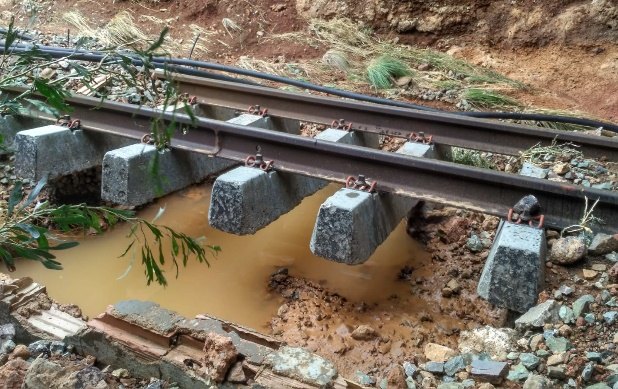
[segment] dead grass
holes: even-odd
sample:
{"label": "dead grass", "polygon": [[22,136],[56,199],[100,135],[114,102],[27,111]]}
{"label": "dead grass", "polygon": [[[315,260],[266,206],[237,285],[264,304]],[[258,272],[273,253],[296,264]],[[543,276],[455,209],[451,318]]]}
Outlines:
{"label": "dead grass", "polygon": [[[159,37],[148,35],[136,25],[133,15],[127,11],[118,12],[105,26],[96,29],[89,20],[77,11],[71,11],[63,15],[63,19],[77,29],[79,35],[94,38],[104,45],[109,47],[120,48],[143,49],[151,45]],[[208,44],[215,33],[193,24],[189,26],[194,38],[189,41],[176,40],[168,34],[161,48],[164,54],[188,55],[196,40],[194,52],[204,54],[208,52]],[[174,22],[176,18],[160,19],[152,16],[140,15],[139,20],[155,24],[162,29]]]}
{"label": "dead grass", "polygon": [[503,94],[495,90],[475,88],[464,89],[462,96],[463,100],[476,109],[489,108],[497,108],[520,107],[521,105],[518,101]]}
{"label": "dead grass", "polygon": [[[519,123],[565,131],[588,131],[592,128],[575,124],[565,123],[531,121],[522,121]],[[600,118],[595,118],[590,115],[575,111],[570,111],[551,109],[527,108],[522,112],[549,115],[554,115],[572,117],[576,118],[579,117],[585,117],[602,121]]]}
{"label": "dead grass", "polygon": [[576,148],[578,147],[571,143],[558,143],[555,138],[550,146],[542,146],[538,144],[525,151],[521,152],[519,158],[521,163],[528,162],[536,165],[540,165],[548,161],[560,160],[560,158],[568,160],[575,158],[582,158],[583,156],[582,152]]}
{"label": "dead grass", "polygon": [[[466,89],[500,91],[507,94],[509,90],[524,88],[524,84],[510,79],[494,71],[476,66],[435,50],[421,49],[384,40],[374,34],[370,28],[346,18],[336,18],[329,20],[312,19],[309,23],[308,31],[282,34],[269,38],[271,40],[286,40],[303,43],[315,48],[326,48],[325,61],[330,65],[336,60],[346,59],[342,66],[330,66],[345,71],[347,82],[368,82],[379,89],[383,89],[383,94],[388,95],[399,94],[390,88],[396,87],[384,66],[376,66],[377,59],[388,58],[393,62],[402,63],[397,68],[407,68],[413,82],[409,84],[419,90],[440,91],[445,89],[454,90],[462,96]],[[517,106],[511,98],[512,104],[506,104],[508,97],[501,99],[486,99],[486,105],[499,100],[502,105]],[[421,66],[424,71],[413,71]],[[332,53],[337,53],[335,58]]]}

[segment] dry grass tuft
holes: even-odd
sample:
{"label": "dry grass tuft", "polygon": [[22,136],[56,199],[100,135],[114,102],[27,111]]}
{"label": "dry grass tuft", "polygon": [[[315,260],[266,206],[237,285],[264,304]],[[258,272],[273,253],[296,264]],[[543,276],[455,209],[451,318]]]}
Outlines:
{"label": "dry grass tuft", "polygon": [[351,66],[346,54],[340,51],[331,49],[324,54],[322,58],[322,62],[326,65],[330,67],[341,71],[345,73],[349,72]]}
{"label": "dry grass tuft", "polygon": [[563,143],[559,144],[555,138],[549,146],[542,146],[538,144],[525,151],[521,152],[519,158],[521,163],[528,162],[536,165],[540,165],[551,160],[557,160],[561,158],[570,159],[583,157],[583,153],[577,149],[578,146],[571,143]]}
{"label": "dry grass tuft", "polygon": [[[523,84],[510,79],[491,70],[485,69],[454,58],[447,54],[427,49],[421,49],[380,39],[366,26],[346,18],[336,18],[329,20],[314,19],[309,22],[308,32],[296,32],[277,35],[268,39],[287,40],[304,43],[315,48],[329,48],[324,55],[327,59],[323,61],[331,68],[340,66],[333,66],[332,53],[336,53],[337,57],[347,59],[344,65],[347,79],[344,83],[351,82],[360,83],[369,79],[370,83],[379,88],[388,88],[386,81],[390,78],[380,66],[376,68],[375,58],[388,57],[403,64],[407,69],[414,69],[422,65],[429,70],[412,73],[414,85],[418,90],[456,90],[458,95],[468,88],[484,89],[488,88],[505,90],[523,88]],[[384,92],[393,93],[391,89]],[[404,88],[400,93],[406,93]]]}
{"label": "dry grass tuft", "polygon": [[463,91],[462,98],[472,107],[477,108],[498,108],[519,107],[522,105],[516,100],[491,89],[470,88]]}
{"label": "dry grass tuft", "polygon": [[222,20],[222,24],[227,33],[231,36],[229,37],[234,37],[234,34],[236,34],[243,30],[242,29],[238,24],[231,19],[227,18],[223,18]]}
{"label": "dry grass tuft", "polygon": [[[89,21],[82,15],[74,10],[63,15],[63,19],[68,23],[77,28],[79,35],[91,37],[96,39],[105,46],[120,48],[143,49],[148,47],[159,37],[146,35],[142,29],[137,26],[133,17],[129,12],[123,11],[114,16],[103,28],[93,28]],[[209,51],[208,47],[211,39],[216,33],[193,24],[189,26],[193,34],[193,39],[188,41],[176,40],[167,35],[161,49],[163,54],[173,53],[187,56],[193,49],[193,53],[205,54]],[[140,15],[139,20],[155,24],[162,27],[169,26],[174,22],[176,18],[161,19],[147,15]]]}

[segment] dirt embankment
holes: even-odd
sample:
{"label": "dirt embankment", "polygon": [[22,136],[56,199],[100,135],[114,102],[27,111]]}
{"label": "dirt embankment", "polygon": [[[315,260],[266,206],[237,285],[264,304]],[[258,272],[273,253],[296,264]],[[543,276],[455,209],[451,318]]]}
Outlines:
{"label": "dirt embankment", "polygon": [[301,16],[328,18],[339,16],[345,16],[363,20],[382,30],[394,30],[400,33],[411,34],[419,34],[439,38],[464,36],[475,41],[487,44],[509,46],[541,46],[550,43],[583,44],[583,45],[609,43],[615,42],[618,37],[618,4],[610,0],[575,0],[556,2],[549,2],[529,0],[511,1],[501,1],[479,0],[475,1],[447,0],[437,1],[415,0],[410,1],[374,0],[359,2],[352,0],[297,0],[297,10]]}

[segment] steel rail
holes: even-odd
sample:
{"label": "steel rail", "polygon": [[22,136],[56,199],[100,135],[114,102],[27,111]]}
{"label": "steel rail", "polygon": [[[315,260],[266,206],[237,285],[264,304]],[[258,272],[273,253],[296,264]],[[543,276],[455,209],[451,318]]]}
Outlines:
{"label": "steel rail", "polygon": [[201,104],[224,106],[231,108],[245,110],[252,104],[267,108],[270,115],[317,123],[328,124],[337,119],[343,119],[351,123],[354,130],[405,137],[413,133],[423,132],[433,136],[435,143],[510,155],[519,155],[518,153],[536,145],[550,145],[554,139],[579,146],[586,157],[600,158],[605,157],[613,161],[618,161],[618,138],[612,138],[519,125],[503,123],[492,120],[479,119],[444,113],[431,112],[359,102],[306,94],[302,94],[259,86],[241,85],[231,82],[212,80],[174,73],[173,78],[178,84],[180,92],[195,96]]}
{"label": "steel rail", "polygon": [[[74,108],[73,117],[81,119],[82,128],[141,140],[143,135],[150,132],[152,120],[156,118],[175,123],[177,132],[172,139],[171,147],[220,157],[241,162],[249,155],[254,155],[259,146],[265,158],[275,160],[274,169],[343,183],[347,176],[361,174],[378,181],[378,189],[382,192],[389,192],[504,217],[510,207],[526,194],[534,194],[542,204],[548,225],[561,228],[577,222],[583,213],[585,200],[596,201],[595,215],[608,222],[602,229],[607,232],[618,233],[618,193],[559,183],[434,160],[413,157],[367,148],[341,144],[268,130],[242,126],[205,118],[198,118],[193,123],[187,115],[160,111],[149,108],[86,97],[70,97],[67,102]],[[50,117],[39,113],[39,117]]]}

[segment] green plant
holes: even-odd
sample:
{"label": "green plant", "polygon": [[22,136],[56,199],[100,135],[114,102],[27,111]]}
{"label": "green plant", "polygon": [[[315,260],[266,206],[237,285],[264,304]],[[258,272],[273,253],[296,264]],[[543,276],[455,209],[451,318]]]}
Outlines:
{"label": "green plant", "polygon": [[467,103],[474,107],[485,108],[519,107],[520,103],[514,99],[492,90],[475,88],[465,89],[462,97]]}
{"label": "green plant", "polygon": [[[15,50],[13,45],[19,38],[12,20],[5,34],[4,50],[0,59],[0,115],[15,114],[27,114],[33,109],[56,117],[72,111],[65,100],[70,94],[65,86],[67,82],[73,82],[77,80],[103,100],[109,97],[108,92],[97,90],[97,80],[102,76],[125,90],[131,88],[141,92],[142,99],[154,106],[161,106],[160,115],[151,122],[151,138],[158,151],[165,151],[175,133],[181,129],[174,120],[163,120],[163,114],[168,106],[176,103],[178,96],[172,83],[166,83],[157,88],[155,73],[156,67],[152,61],[153,56],[157,55],[167,33],[166,29],[144,50],[137,49],[129,55],[112,48],[105,50],[105,57],[97,64],[83,64],[72,60],[72,55],[53,60],[35,46],[27,50]],[[61,269],[60,265],[52,251],[74,247],[77,242],[62,242],[52,229],[64,233],[79,229],[103,232],[105,226],[112,227],[121,222],[131,224],[129,236],[131,242],[121,257],[139,251],[144,266],[147,283],[154,281],[162,285],[168,284],[163,268],[170,257],[178,275],[179,263],[185,265],[192,255],[199,261],[208,264],[206,257],[207,249],[215,255],[221,249],[216,246],[202,246],[200,241],[165,226],[161,226],[137,217],[133,212],[104,207],[81,205],[53,205],[46,201],[34,203],[46,182],[42,179],[25,199],[20,181],[16,183],[10,197],[0,229],[0,259],[10,270],[15,268],[15,258],[23,258],[40,261],[43,265],[51,269]],[[73,70],[70,74],[54,78],[42,76],[44,70],[61,63]],[[154,185],[161,186],[161,176],[158,170],[160,153],[156,153],[150,164]],[[188,104],[184,103],[184,112],[194,121],[196,117]],[[171,248],[165,253],[163,247],[168,240]],[[139,61],[141,66],[134,66],[135,59]],[[15,92],[15,87],[22,87],[19,92]]]}
{"label": "green plant", "polygon": [[493,164],[481,155],[481,152],[474,150],[467,149],[463,148],[453,147],[451,150],[451,161],[458,164],[477,167],[482,168],[491,169],[495,168]]}
{"label": "green plant", "polygon": [[[126,256],[136,244],[141,244],[141,252],[147,283],[154,281],[162,285],[168,285],[162,266],[166,264],[166,259],[170,257],[178,276],[179,260],[185,267],[189,258],[194,255],[199,262],[208,264],[206,248],[215,255],[221,250],[218,246],[209,246],[203,247],[199,240],[165,226],[154,224],[162,214],[162,209],[152,222],[135,217],[134,211],[122,210],[99,206],[90,206],[83,204],[71,205],[54,205],[47,201],[37,201],[37,197],[47,182],[43,178],[26,197],[22,190],[22,183],[18,181],[11,192],[5,214],[0,227],[0,259],[10,271],[15,270],[15,258],[23,258],[38,261],[50,269],[62,269],[61,263],[57,261],[53,251],[67,249],[79,244],[75,241],[64,241],[56,234],[50,231],[56,229],[63,233],[75,232],[76,229],[86,231],[91,229],[99,233],[104,232],[104,227],[111,228],[121,222],[129,223],[131,227],[128,237],[132,240],[120,257]],[[169,252],[165,253],[163,248],[166,241],[171,242]]]}
{"label": "green plant", "polygon": [[371,85],[379,89],[386,89],[392,87],[394,80],[400,77],[409,76],[411,73],[410,69],[402,62],[394,58],[387,55],[383,55],[371,61],[367,69],[367,77]]}

